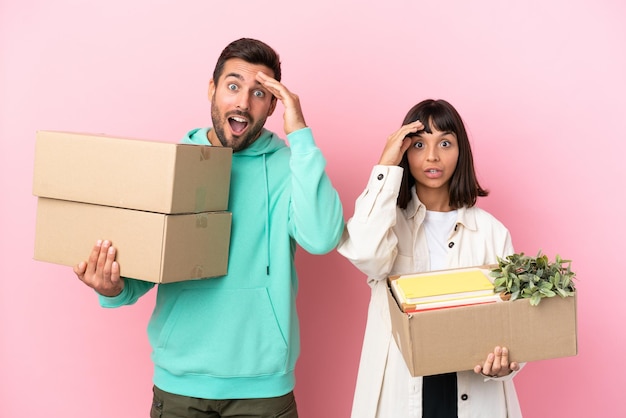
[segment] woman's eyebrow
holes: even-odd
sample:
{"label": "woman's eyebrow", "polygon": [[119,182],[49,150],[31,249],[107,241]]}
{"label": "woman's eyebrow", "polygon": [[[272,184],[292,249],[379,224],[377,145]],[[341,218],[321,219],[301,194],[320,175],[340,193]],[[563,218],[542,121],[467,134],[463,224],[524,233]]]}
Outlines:
{"label": "woman's eyebrow", "polygon": [[[422,130],[412,133],[407,134],[406,137],[422,137],[422,136],[424,132],[428,133],[430,133],[425,130],[427,129],[422,129]],[[443,131],[437,136],[440,138],[449,135],[457,135],[452,131]]]}

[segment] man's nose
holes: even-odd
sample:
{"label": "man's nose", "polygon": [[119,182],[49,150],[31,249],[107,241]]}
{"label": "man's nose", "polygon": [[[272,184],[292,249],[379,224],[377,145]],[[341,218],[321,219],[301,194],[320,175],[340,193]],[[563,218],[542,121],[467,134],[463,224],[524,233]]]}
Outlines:
{"label": "man's nose", "polygon": [[249,95],[244,93],[245,94],[240,94],[238,97],[237,108],[241,110],[249,110],[249,104],[250,100],[249,99]]}

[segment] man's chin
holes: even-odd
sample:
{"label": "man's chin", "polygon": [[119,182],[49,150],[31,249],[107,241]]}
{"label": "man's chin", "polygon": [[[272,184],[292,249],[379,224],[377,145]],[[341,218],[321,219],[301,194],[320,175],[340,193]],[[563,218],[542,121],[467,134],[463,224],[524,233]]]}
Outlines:
{"label": "man's chin", "polygon": [[230,147],[235,151],[239,151],[247,147],[246,137],[232,137],[227,140],[227,144],[223,144],[225,145],[223,146]]}
{"label": "man's chin", "polygon": [[249,129],[252,127],[249,126],[241,132],[237,133],[230,129],[226,129],[226,132],[223,132],[225,139],[225,141],[220,140],[223,146],[232,148],[234,152],[243,150],[255,142],[261,134],[261,130]]}

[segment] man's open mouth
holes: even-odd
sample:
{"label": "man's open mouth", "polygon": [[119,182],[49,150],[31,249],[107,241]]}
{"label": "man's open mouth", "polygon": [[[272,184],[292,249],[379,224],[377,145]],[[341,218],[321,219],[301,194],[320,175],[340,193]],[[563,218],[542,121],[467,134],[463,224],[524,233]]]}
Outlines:
{"label": "man's open mouth", "polygon": [[248,125],[248,120],[245,118],[238,116],[232,116],[228,118],[228,121],[231,129],[234,134],[238,135],[244,132]]}

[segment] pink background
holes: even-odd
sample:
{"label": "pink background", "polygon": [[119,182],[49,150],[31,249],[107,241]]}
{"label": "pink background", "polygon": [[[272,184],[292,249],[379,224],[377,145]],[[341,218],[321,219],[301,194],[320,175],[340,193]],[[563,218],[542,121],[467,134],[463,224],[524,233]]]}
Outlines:
{"label": "pink background", "polygon": [[[625,231],[623,216],[626,92],[626,6],[618,0],[430,1],[389,0],[377,2],[322,0],[305,3],[293,1],[241,2],[138,0],[81,1],[1,0],[0,5],[0,339],[0,417],[146,417],[151,398],[151,366],[145,328],[154,302],[154,291],[130,308],[101,310],[92,291],[78,282],[69,268],[32,261],[36,200],[31,194],[35,131],[41,129],[82,131],[177,142],[188,129],[210,124],[207,84],[219,52],[228,42],[243,36],[258,37],[276,48],[282,56],[285,85],[300,95],[305,114],[328,161],[328,171],[341,195],[347,219],[388,134],[397,128],[409,107],[426,97],[446,98],[456,106],[468,125],[481,182],[492,194],[479,202],[511,228],[516,249],[534,255],[539,251],[572,259],[578,278],[579,355],[531,363],[516,379],[521,404],[527,417],[618,417],[626,383],[621,363],[626,352],[623,257]],[[297,367],[297,399],[302,417],[348,417],[350,408],[369,296],[364,276],[335,252],[321,257],[298,252],[303,353]],[[281,107],[268,126],[282,132]],[[106,183],[107,172],[92,173]]]}

